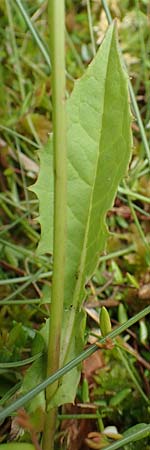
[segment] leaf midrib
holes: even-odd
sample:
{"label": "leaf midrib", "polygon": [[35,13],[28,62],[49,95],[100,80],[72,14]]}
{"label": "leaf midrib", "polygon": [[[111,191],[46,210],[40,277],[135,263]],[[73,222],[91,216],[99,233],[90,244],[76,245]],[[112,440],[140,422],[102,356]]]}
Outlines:
{"label": "leaf midrib", "polygon": [[65,352],[63,348],[64,355],[63,360],[65,361],[68,350],[69,345],[72,338],[73,331],[75,319],[75,313],[79,296],[80,293],[82,288],[82,280],[84,271],[87,252],[87,246],[89,230],[91,215],[92,207],[93,203],[92,202],[95,189],[96,179],[97,179],[98,163],[100,156],[100,145],[102,136],[103,122],[105,107],[106,90],[107,84],[108,70],[110,62],[111,43],[114,35],[115,29],[113,29],[113,30],[110,43],[110,48],[108,54],[108,60],[106,72],[106,78],[104,86],[103,104],[101,125],[100,129],[99,144],[99,150],[97,153],[97,160],[95,166],[95,173],[93,185],[91,192],[89,204],[87,224],[86,226],[80,261],[78,274],[79,274],[75,287],[74,291],[73,300],[72,302],[73,306],[72,310],[70,312],[69,322],[67,330],[67,345],[65,345]]}

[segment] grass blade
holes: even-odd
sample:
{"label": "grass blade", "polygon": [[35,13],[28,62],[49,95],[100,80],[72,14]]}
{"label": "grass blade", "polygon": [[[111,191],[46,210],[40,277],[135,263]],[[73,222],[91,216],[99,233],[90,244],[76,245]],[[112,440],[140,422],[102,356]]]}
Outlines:
{"label": "grass blade", "polygon": [[[38,394],[48,386],[56,381],[77,366],[96,351],[98,350],[97,344],[94,344],[84,351],[77,357],[68,363],[62,368],[58,370],[55,374],[45,379],[44,381],[24,395],[5,408],[0,412],[0,420],[1,420],[7,417],[31,400]],[[150,313],[150,306],[149,306],[143,310],[118,327],[110,333],[107,337],[101,338],[98,342],[104,344],[107,338],[113,339],[120,335],[121,333],[125,331],[131,326],[137,322]],[[117,448],[119,447],[114,447]],[[111,449],[114,450],[116,449]]]}

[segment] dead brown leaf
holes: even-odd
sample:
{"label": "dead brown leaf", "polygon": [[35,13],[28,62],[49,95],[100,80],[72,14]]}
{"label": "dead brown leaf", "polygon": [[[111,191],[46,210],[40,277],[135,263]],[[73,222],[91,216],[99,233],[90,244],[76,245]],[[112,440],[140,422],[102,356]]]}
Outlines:
{"label": "dead brown leaf", "polygon": [[83,371],[84,375],[88,381],[91,380],[92,377],[95,371],[103,367],[104,364],[103,357],[101,350],[99,350],[93,354],[83,362]]}

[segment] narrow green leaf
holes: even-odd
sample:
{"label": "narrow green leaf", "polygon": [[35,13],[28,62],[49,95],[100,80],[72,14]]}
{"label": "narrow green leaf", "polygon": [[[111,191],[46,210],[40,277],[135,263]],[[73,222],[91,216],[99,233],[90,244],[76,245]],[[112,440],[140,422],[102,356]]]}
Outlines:
{"label": "narrow green leaf", "polygon": [[[112,206],[119,182],[125,173],[130,157],[132,144],[130,127],[131,121],[127,84],[127,77],[122,67],[116,36],[116,28],[114,23],[109,29],[105,38],[96,56],[81,79],[76,82],[74,89],[67,103],[67,143],[68,159],[67,236],[67,249],[65,287],[64,324],[65,335],[62,339],[61,364],[70,360],[73,355],[70,351],[70,342],[74,339],[74,348],[76,348],[78,336],[75,337],[75,324],[77,311],[79,311],[84,297],[84,287],[86,282],[92,275],[98,262],[100,253],[103,251],[108,233],[105,222],[106,213]],[[52,144],[51,146],[51,155],[48,150],[48,145],[40,154],[40,174],[36,185],[32,188],[39,198],[40,208],[41,239],[39,245],[39,253],[52,252],[53,220],[53,180],[52,157]]]}
{"label": "narrow green leaf", "polygon": [[12,443],[0,444],[0,450],[35,450],[35,448],[32,444],[26,443],[17,443],[16,442]]}
{"label": "narrow green leaf", "polygon": [[112,397],[109,403],[109,406],[114,407],[118,406],[132,391],[130,388],[126,388],[116,394],[114,397]]}
{"label": "narrow green leaf", "polygon": [[13,368],[25,366],[32,363],[34,361],[41,357],[42,353],[43,352],[40,352],[36,354],[31,357],[25,359],[20,361],[8,362],[4,362],[0,363],[0,369],[11,369]]}
{"label": "narrow green leaf", "polygon": [[150,426],[148,430],[147,428],[147,424],[143,423],[139,423],[131,427],[127,430],[124,433],[124,437],[128,437],[131,436],[132,438],[132,443],[134,440],[136,441],[141,439],[140,434],[138,435],[139,432],[143,433],[142,434],[142,438],[148,437],[150,433]]}
{"label": "narrow green leaf", "polygon": [[144,424],[138,424],[135,426],[127,430],[124,434],[122,439],[120,439],[120,441],[114,443],[106,447],[105,446],[105,450],[113,450],[122,449],[125,445],[130,443],[135,442],[149,436],[150,432],[150,425],[146,424],[142,423]]}

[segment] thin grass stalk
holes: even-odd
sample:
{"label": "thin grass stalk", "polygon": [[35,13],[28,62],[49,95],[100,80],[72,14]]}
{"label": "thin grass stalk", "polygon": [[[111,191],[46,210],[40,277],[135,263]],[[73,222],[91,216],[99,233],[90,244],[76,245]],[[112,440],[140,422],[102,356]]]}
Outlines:
{"label": "thin grass stalk", "polygon": [[[50,317],[49,340],[47,366],[47,376],[51,375],[59,369],[60,351],[60,344],[63,313],[64,291],[65,263],[66,231],[66,206],[67,202],[66,193],[66,123],[65,94],[66,89],[65,84],[65,4],[64,0],[48,0],[48,12],[50,35],[50,52],[52,64],[52,86],[53,108],[53,125],[54,171],[54,232],[53,255],[54,260],[53,269],[52,298],[50,308]],[[58,380],[54,383],[46,388],[46,402],[47,410],[43,438],[43,450],[53,450],[54,446],[54,437],[56,424],[57,410],[56,408],[49,409],[51,399],[58,387]]]}
{"label": "thin grass stalk", "polygon": [[128,361],[124,350],[118,346],[117,345],[117,350],[120,356],[120,358],[128,373],[130,378],[133,382],[140,394],[141,395],[145,402],[149,404],[149,400],[148,398],[141,387],[134,373],[132,368],[130,366],[129,361]]}
{"label": "thin grass stalk", "polygon": [[[149,245],[147,241],[143,231],[140,223],[137,216],[134,208],[134,205],[128,196],[128,202],[133,218],[138,231],[141,238],[145,246],[147,251],[149,251]],[[125,181],[123,182],[125,189],[127,189],[127,186]]]}
{"label": "thin grass stalk", "polygon": [[96,54],[96,47],[95,43],[94,34],[92,20],[91,8],[90,4],[90,0],[86,0],[87,2],[87,12],[88,16],[89,28],[91,39],[92,48],[93,56],[97,55]]}
{"label": "thin grass stalk", "polygon": [[[13,17],[12,9],[11,8],[11,4],[9,0],[5,0],[6,4],[6,8],[7,12],[8,20],[10,28],[10,34],[12,46],[12,48],[15,60],[15,69],[17,74],[20,91],[22,102],[24,102],[26,97],[26,94],[24,86],[23,75],[21,67],[20,62],[16,40],[14,28]],[[33,135],[38,145],[41,145],[41,143],[37,133],[34,126],[30,115],[28,113],[27,120],[28,124]]]}
{"label": "thin grass stalk", "polygon": [[[12,413],[16,411],[30,401],[37,395],[45,389],[51,384],[58,380],[75,367],[79,365],[86,359],[99,349],[98,344],[93,344],[68,363],[63,367],[57,370],[54,374],[47,378],[35,387],[33,388],[21,397],[14,401],[1,411],[0,412],[0,421],[11,415]],[[150,313],[150,306],[147,307],[132,317],[127,321],[116,328],[110,333],[106,336],[101,338],[97,341],[101,344],[105,344],[107,338],[114,339],[129,328],[131,326],[143,318]]]}
{"label": "thin grass stalk", "polygon": [[[116,441],[112,444],[106,447],[105,446],[105,450],[114,450],[121,449],[126,445],[132,443],[130,442],[135,442],[142,439],[146,437],[150,434],[150,425],[148,424],[143,424],[143,428],[141,430],[133,431],[132,434],[129,435],[122,438],[117,441]],[[130,446],[130,448],[134,448],[132,447]],[[141,448],[143,449],[142,445]]]}
{"label": "thin grass stalk", "polygon": [[39,145],[35,142],[23,135],[22,135],[14,130],[13,130],[8,127],[1,124],[0,125],[0,129],[1,129],[7,132],[11,135],[17,137],[25,142],[30,144],[31,145],[36,148],[39,148]]}
{"label": "thin grass stalk", "polygon": [[[51,63],[50,56],[48,52],[47,46],[46,46],[38,32],[33,23],[32,18],[30,18],[24,5],[23,4],[22,0],[15,0],[16,4],[26,23],[32,35],[32,36],[43,56],[45,61],[47,64],[49,68],[50,73],[51,71]],[[80,66],[83,70],[84,68],[84,66],[81,59],[78,54],[78,62],[80,61],[79,68]],[[66,70],[66,75],[69,80],[74,81],[74,79]],[[74,57],[77,57],[77,53],[74,46],[72,44],[72,50],[74,49],[73,53],[75,56],[75,52],[76,52],[76,56]],[[71,45],[71,38],[69,41],[69,35],[68,33],[67,39],[69,42],[70,47]]]}
{"label": "thin grass stalk", "polygon": [[124,194],[128,196],[134,198],[132,199],[141,200],[143,202],[150,204],[150,198],[142,195],[137,192],[133,191],[131,191],[128,187],[127,189],[123,188],[120,186],[119,185],[118,191],[119,193]]}
{"label": "thin grass stalk", "polygon": [[[10,300],[14,298],[16,298],[16,296],[22,292],[32,283],[34,284],[39,278],[39,277],[42,273],[43,272],[43,268],[40,268],[35,274],[31,274],[29,279],[20,287],[19,287],[13,292],[4,299],[6,301]],[[3,303],[3,300],[2,301]]]}
{"label": "thin grass stalk", "polygon": [[23,79],[22,74],[18,53],[15,36],[14,30],[13,17],[9,0],[5,0],[6,4],[6,8],[9,26],[10,28],[10,34],[12,49],[14,54],[15,62],[15,67],[18,79],[19,86],[22,100],[23,102],[25,98],[24,82]]}
{"label": "thin grass stalk", "polygon": [[136,226],[140,236],[145,246],[147,251],[149,251],[149,245],[146,238],[141,226],[141,225],[136,214],[134,206],[130,199],[128,200],[130,201],[128,201],[131,212]]}
{"label": "thin grass stalk", "polygon": [[40,50],[50,70],[51,70],[51,64],[49,55],[41,38],[38,33],[29,17],[25,8],[22,2],[22,0],[15,0],[18,7],[32,35]]}
{"label": "thin grass stalk", "polygon": [[[137,120],[141,136],[144,148],[145,148],[145,152],[147,156],[149,164],[150,166],[150,149],[149,144],[147,138],[142,120],[138,106],[135,96],[133,88],[131,83],[129,79],[129,88],[130,96],[132,104],[133,109]],[[102,5],[105,11],[106,16],[109,24],[113,23],[112,22],[112,18],[109,7],[107,3],[107,0],[102,0]]]}

